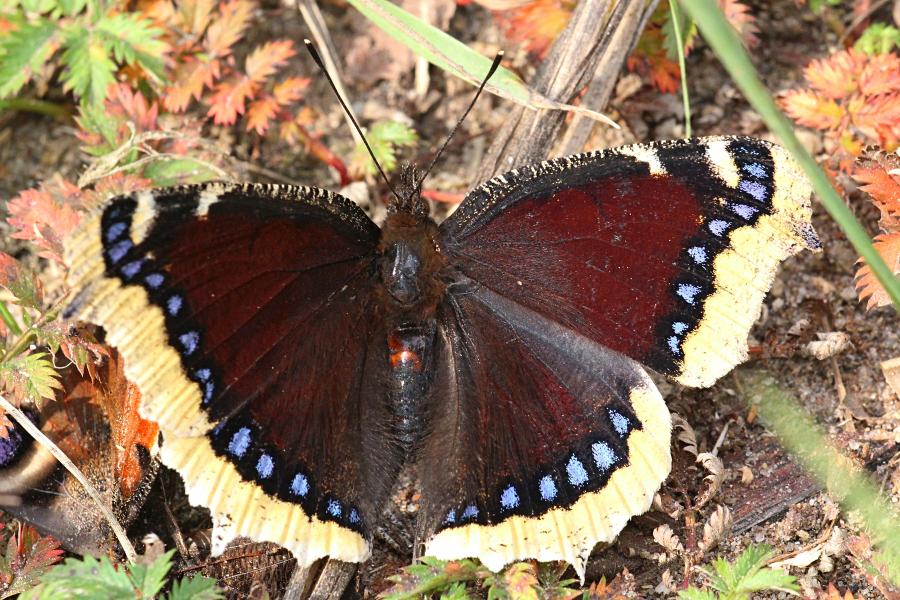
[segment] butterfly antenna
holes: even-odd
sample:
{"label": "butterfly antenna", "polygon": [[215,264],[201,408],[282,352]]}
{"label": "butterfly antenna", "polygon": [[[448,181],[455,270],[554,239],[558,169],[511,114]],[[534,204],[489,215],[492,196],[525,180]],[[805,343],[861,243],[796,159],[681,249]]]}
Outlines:
{"label": "butterfly antenna", "polygon": [[350,119],[361,138],[378,171],[394,196],[399,202],[401,200],[375,155],[360,127],[353,114],[348,107],[327,70],[320,56],[312,43],[309,39],[304,39],[304,43],[311,56],[324,75],[340,104]]}
{"label": "butterfly antenna", "polygon": [[499,66],[504,55],[504,51],[500,50],[496,55],[486,76],[481,83],[472,100],[465,111],[454,126],[437,152],[423,173],[412,191],[413,195],[419,193],[425,178],[432,169],[453,137],[457,130],[474,106],[487,83],[494,74]]}

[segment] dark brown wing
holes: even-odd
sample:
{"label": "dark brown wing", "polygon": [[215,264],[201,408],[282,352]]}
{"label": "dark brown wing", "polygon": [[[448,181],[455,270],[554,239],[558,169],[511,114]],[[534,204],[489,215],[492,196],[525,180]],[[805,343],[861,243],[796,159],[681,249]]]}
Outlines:
{"label": "dark brown wing", "polygon": [[746,338],[780,261],[801,249],[819,247],[811,226],[808,182],[784,149],[755,138],[723,137],[655,143],[562,158],[507,173],[475,189],[441,227],[449,256],[463,274],[499,293],[687,385],[708,386],[746,357]]}
{"label": "dark brown wing", "polygon": [[429,538],[425,553],[444,558],[478,557],[490,568],[497,569],[516,559],[567,560],[583,575],[584,562],[596,542],[612,541],[630,517],[649,509],[653,495],[669,471],[670,415],[653,383],[637,363],[469,280],[452,285],[440,310],[435,380],[432,389],[432,428],[423,445],[420,464],[423,500],[423,534]]}
{"label": "dark brown wing", "polygon": [[78,291],[66,315],[101,324],[125,358],[128,376],[141,387],[144,414],[159,422],[163,435],[162,460],[182,474],[192,503],[210,507],[216,527],[216,550],[237,535],[279,543],[292,551],[302,565],[326,555],[354,562],[367,557],[370,532],[398,468],[399,458],[387,434],[390,418],[383,396],[388,367],[386,337],[372,297],[377,229],[357,206],[343,198],[318,189],[214,184],[141,193],[109,200],[66,244],[71,286]]}

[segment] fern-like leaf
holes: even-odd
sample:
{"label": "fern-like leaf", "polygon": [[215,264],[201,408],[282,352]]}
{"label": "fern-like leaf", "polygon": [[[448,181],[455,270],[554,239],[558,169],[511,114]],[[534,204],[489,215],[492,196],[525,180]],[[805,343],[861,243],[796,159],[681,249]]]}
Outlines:
{"label": "fern-like leaf", "polygon": [[84,103],[90,105],[100,105],[106,97],[106,92],[109,85],[115,82],[116,65],[101,38],[85,26],[79,23],[69,28],[64,43],[65,47],[62,56],[62,61],[65,67],[61,77],[65,91],[71,91]]}
{"label": "fern-like leaf", "polygon": [[17,93],[32,77],[36,72],[40,71],[55,51],[58,45],[56,24],[48,20],[39,20],[33,23],[22,23],[19,28],[0,37],[0,98],[8,97]]}
{"label": "fern-like leaf", "polygon": [[122,13],[100,18],[95,27],[105,47],[109,49],[118,63],[139,66],[149,75],[158,81],[165,79],[164,56],[169,49],[168,44],[161,40],[162,31],[153,26],[151,22],[136,14]]}
{"label": "fern-like leaf", "polygon": [[[401,146],[412,146],[418,140],[418,136],[413,129],[399,122],[383,121],[372,126],[367,136],[374,155],[386,172],[392,172],[397,167],[396,147]],[[377,171],[365,148],[360,144],[355,150],[353,159],[354,171],[374,175]]]}
{"label": "fern-like leaf", "polygon": [[54,399],[54,390],[63,388],[59,381],[59,374],[52,365],[49,354],[45,352],[38,352],[30,354],[19,355],[0,362],[0,388],[10,392],[14,398],[20,401],[24,400],[40,405],[43,399]]}

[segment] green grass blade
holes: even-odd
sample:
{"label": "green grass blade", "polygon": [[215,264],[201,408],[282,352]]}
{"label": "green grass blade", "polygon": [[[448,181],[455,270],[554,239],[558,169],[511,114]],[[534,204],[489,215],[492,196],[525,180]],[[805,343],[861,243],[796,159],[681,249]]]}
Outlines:
{"label": "green grass blade", "polygon": [[766,426],[778,436],[781,442],[829,491],[844,509],[859,514],[874,542],[882,551],[879,557],[886,566],[885,573],[895,585],[900,585],[900,520],[870,480],[857,470],[851,468],[852,462],[841,454],[828,439],[821,429],[798,403],[776,384],[773,378],[763,372],[740,370],[735,374],[748,400],[754,404]]}
{"label": "green grass blade", "polygon": [[753,107],[761,116],[768,127],[791,153],[806,173],[822,203],[844,232],[856,250],[865,260],[889,295],[896,309],[900,312],[900,281],[892,272],[874,248],[868,235],[838,194],[831,186],[825,174],[795,136],[791,122],[780,112],[768,91],[759,79],[752,63],[736,34],[723,15],[715,0],[683,0],[682,5],[695,21],[701,33]]}
{"label": "green grass blade", "polygon": [[678,54],[677,54],[680,72],[682,99],[684,111],[685,127],[685,137],[689,139],[692,135],[691,114],[685,59],[685,50],[684,41],[681,28],[681,18],[680,11],[677,0],[669,0],[670,16],[672,23]]}
{"label": "green grass blade", "polygon": [[[348,0],[350,4],[394,39],[404,44],[417,55],[424,58],[436,66],[475,85],[479,85],[491,66],[492,60],[476,52],[451,36],[410,14],[387,0]],[[485,87],[486,91],[534,109],[545,108],[572,111],[609,124],[617,128],[616,124],[607,117],[595,111],[555,101],[528,87],[517,75],[501,66]]]}

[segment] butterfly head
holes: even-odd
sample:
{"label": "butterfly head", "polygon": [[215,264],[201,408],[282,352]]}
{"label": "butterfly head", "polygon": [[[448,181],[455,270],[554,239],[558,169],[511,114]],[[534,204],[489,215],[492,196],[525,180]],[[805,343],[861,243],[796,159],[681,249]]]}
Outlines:
{"label": "butterfly head", "polygon": [[419,172],[412,164],[405,164],[400,172],[395,196],[388,204],[388,212],[405,213],[421,217],[427,217],[430,211],[428,204],[421,196],[421,181]]}

